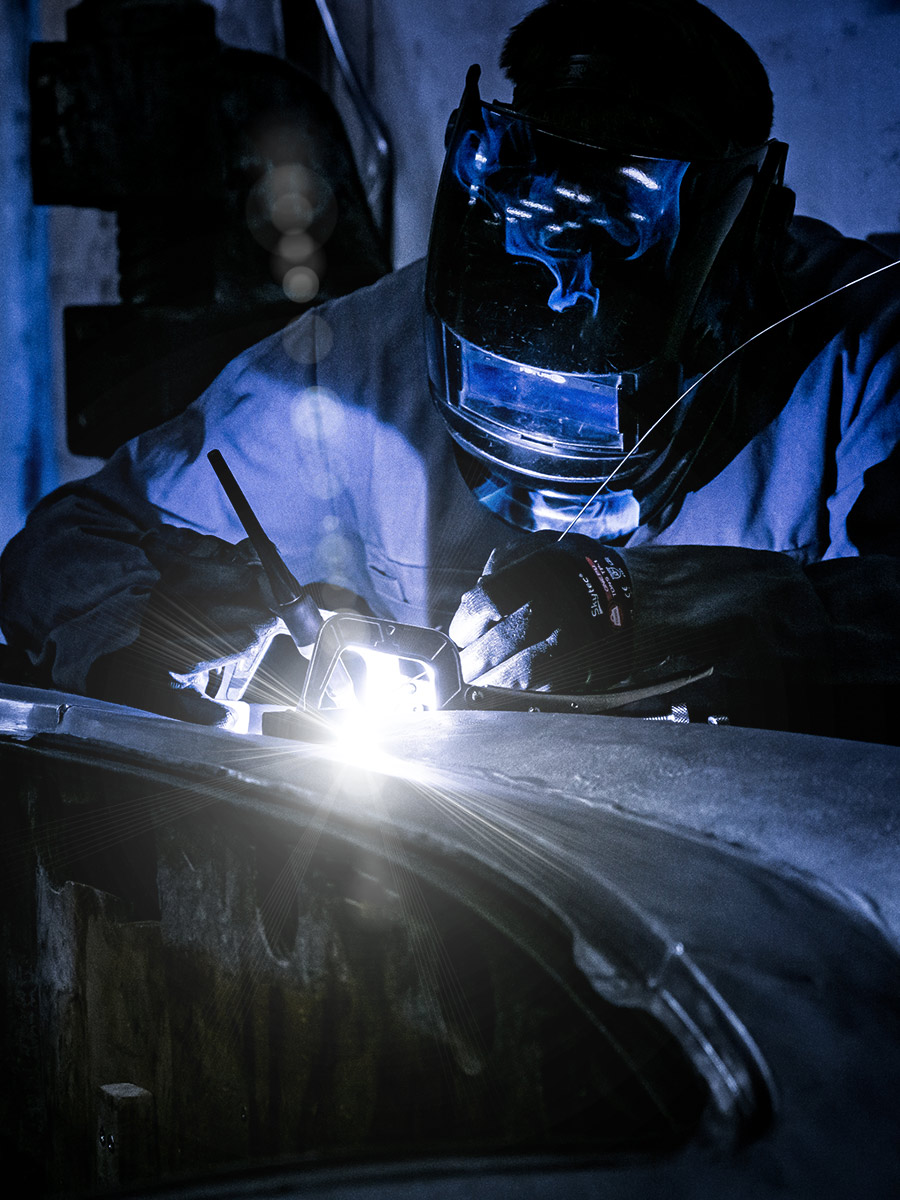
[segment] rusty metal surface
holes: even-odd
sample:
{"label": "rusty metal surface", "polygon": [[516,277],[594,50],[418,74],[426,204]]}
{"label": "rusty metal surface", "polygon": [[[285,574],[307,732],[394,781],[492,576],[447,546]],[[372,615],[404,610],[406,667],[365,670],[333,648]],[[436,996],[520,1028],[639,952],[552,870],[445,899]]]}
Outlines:
{"label": "rusty metal surface", "polygon": [[[647,723],[627,718],[514,713],[436,713],[386,729],[380,743],[384,752],[443,774],[449,781],[540,797],[544,808],[568,807],[572,802],[633,816],[757,855],[762,861],[806,873],[882,918],[895,940],[900,932],[900,747],[737,728]],[[163,744],[176,760],[210,762],[241,777],[252,758],[254,777],[277,784],[300,785],[280,755],[245,755],[245,743],[229,734],[170,722],[80,697],[6,685],[0,691],[0,737],[48,729],[82,739],[115,740],[122,729],[123,744],[153,754]],[[261,739],[254,744],[285,748],[281,740]]]}
{"label": "rusty metal surface", "polygon": [[[264,1162],[268,1152],[298,1153],[272,1095],[295,1077],[332,1112],[332,1152],[342,1129],[372,1129],[376,1071],[351,1069],[341,1102],[339,1030],[358,1048],[381,1045],[388,1062],[404,1058],[384,1035],[385,1014],[400,1012],[395,992],[379,1018],[363,1016],[360,961],[345,951],[362,924],[375,939],[399,936],[405,950],[375,953],[382,981],[411,971],[406,1007],[426,1014],[434,995],[411,933],[432,915],[447,941],[446,913],[465,910],[471,920],[455,961],[507,962],[505,992],[491,973],[491,1019],[508,1029],[483,1060],[464,1022],[440,1018],[423,1045],[442,1046],[452,1073],[476,1086],[462,1111],[481,1120],[535,1100],[517,1065],[538,1045],[528,1027],[531,991],[516,999],[515,981],[532,978],[517,953],[551,974],[570,971],[597,999],[621,1012],[641,1006],[676,1037],[709,1090],[704,1119],[679,1152],[657,1161],[610,1161],[560,1177],[556,1169],[478,1166],[423,1168],[434,1196],[514,1194],[640,1196],[846,1196],[864,1181],[867,1196],[888,1196],[899,1172],[893,1080],[900,1069],[897,946],[864,895],[880,905],[890,923],[895,861],[880,841],[891,827],[900,751],[737,730],[649,726],[623,719],[525,714],[439,714],[393,730],[364,769],[336,749],[203,730],[72,697],[5,687],[0,694],[0,749],[32,765],[22,779],[51,775],[70,793],[47,811],[33,851],[39,861],[35,929],[44,939],[37,969],[45,1016],[54,1013],[58,1070],[65,1033],[77,1051],[66,1069],[79,1086],[99,1071],[107,1114],[140,1125],[140,1101],[129,1114],[113,1085],[129,1084],[153,1095],[159,1114],[177,1111],[180,1089],[203,1095],[186,1164],[214,1160],[202,1148],[226,1118],[235,1160]],[[413,1168],[332,1175],[308,1167],[291,1185],[313,1194],[398,1195],[424,1184]],[[302,888],[288,879],[293,906],[271,909],[258,881],[279,879],[290,856],[280,845],[319,855]],[[106,830],[105,878],[61,834],[72,828]],[[429,897],[415,920],[397,901],[396,870]],[[208,991],[208,1005],[173,1003],[172,984],[180,978]],[[499,1101],[484,1107],[484,1071],[502,1082]],[[310,1063],[329,1055],[329,1087],[316,1085]],[[240,1037],[218,1037],[235,1010],[246,1014]],[[152,872],[142,877],[140,839],[152,844]],[[290,1021],[272,1014],[273,995],[293,1006]],[[77,1157],[80,1128],[75,1105],[68,1150]],[[160,1137],[157,1150],[172,1170],[172,1138]],[[263,868],[258,848],[267,838],[274,858]],[[97,1100],[85,1093],[81,1106],[96,1121]],[[335,1003],[350,1022],[327,1023]],[[331,971],[316,968],[331,945]]]}

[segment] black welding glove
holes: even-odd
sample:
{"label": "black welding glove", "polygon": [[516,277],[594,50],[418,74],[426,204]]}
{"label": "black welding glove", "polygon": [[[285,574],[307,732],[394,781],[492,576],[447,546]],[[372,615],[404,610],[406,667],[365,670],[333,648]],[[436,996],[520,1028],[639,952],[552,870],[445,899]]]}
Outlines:
{"label": "black welding glove", "polygon": [[138,638],[133,644],[97,660],[88,678],[88,691],[95,696],[205,725],[229,725],[231,710],[205,695],[210,673],[221,669],[231,661],[259,647],[277,621],[272,611],[273,599],[264,572],[248,540],[233,545],[218,538],[175,527],[163,526],[144,535],[140,545],[161,577],[151,593]]}
{"label": "black welding glove", "polygon": [[493,552],[475,588],[463,595],[448,632],[460,648],[463,674],[467,682],[568,693],[599,692],[630,675],[632,648],[632,587],[625,563],[616,551],[576,534],[559,541],[556,533],[537,533],[524,545]]}

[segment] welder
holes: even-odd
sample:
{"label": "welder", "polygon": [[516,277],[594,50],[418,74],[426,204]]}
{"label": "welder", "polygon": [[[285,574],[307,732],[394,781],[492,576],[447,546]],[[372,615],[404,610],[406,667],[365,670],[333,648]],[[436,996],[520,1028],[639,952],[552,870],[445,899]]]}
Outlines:
{"label": "welder", "polygon": [[[63,488],[41,504],[3,557],[2,628],[41,681],[203,722],[220,722],[225,712],[196,682],[255,642],[271,624],[272,596],[206,460],[209,449],[222,448],[269,535],[324,609],[352,601],[381,617],[450,630],[469,681],[577,693],[713,673],[674,694],[679,712],[706,719],[874,738],[897,736],[884,708],[900,679],[900,484],[900,274],[876,248],[792,213],[792,198],[782,181],[786,146],[771,140],[772,98],[763,65],[739,35],[695,0],[548,0],[511,30],[500,61],[514,87],[510,104],[482,100],[474,69],[451,121],[427,260],[317,309],[236,359],[182,416],[124,446],[94,478]],[[670,691],[657,708],[631,708],[640,716],[674,712]]]}

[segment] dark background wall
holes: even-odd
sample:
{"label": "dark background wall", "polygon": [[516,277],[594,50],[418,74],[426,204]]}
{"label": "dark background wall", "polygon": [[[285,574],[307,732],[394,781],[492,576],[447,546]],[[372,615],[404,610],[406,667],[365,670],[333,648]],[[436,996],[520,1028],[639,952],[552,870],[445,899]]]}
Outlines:
{"label": "dark background wall", "polygon": [[[853,237],[900,227],[900,2],[896,0],[711,0],[709,7],[740,31],[761,57],[769,73],[776,101],[775,135],[791,144],[787,180],[798,193],[798,211],[832,222]],[[448,113],[459,99],[466,66],[478,61],[484,69],[482,95],[509,99],[509,88],[494,64],[504,30],[534,6],[534,0],[456,0],[451,5],[432,0],[372,0],[379,19],[374,24],[374,94],[397,144],[401,202],[398,206],[397,253],[402,262],[424,250],[431,197],[441,162],[442,136]],[[335,10],[348,30],[362,25],[358,0],[335,0]],[[640,71],[640,52],[635,47],[635,70]]]}
{"label": "dark background wall", "polygon": [[[64,443],[60,313],[66,303],[113,303],[116,297],[115,222],[110,214],[74,209],[35,209],[29,202],[26,67],[29,39],[63,40],[67,0],[0,0],[0,241],[4,262],[0,277],[0,547],[19,528],[29,507],[52,485],[95,469],[99,461],[71,456]],[[856,236],[900,229],[900,2],[896,0],[715,0],[710,6],[739,30],[757,50],[769,71],[776,100],[775,135],[791,143],[787,180],[798,194],[798,211],[823,219]],[[358,74],[389,131],[396,155],[394,262],[400,266],[425,252],[432,199],[440,168],[446,119],[459,97],[466,68],[474,61],[483,66],[482,94],[507,100],[510,92],[495,65],[503,32],[533,6],[530,0],[333,0],[330,8]],[[216,0],[218,36],[227,43],[276,54],[284,52],[284,22],[280,0]],[[341,87],[334,96],[353,126]]]}

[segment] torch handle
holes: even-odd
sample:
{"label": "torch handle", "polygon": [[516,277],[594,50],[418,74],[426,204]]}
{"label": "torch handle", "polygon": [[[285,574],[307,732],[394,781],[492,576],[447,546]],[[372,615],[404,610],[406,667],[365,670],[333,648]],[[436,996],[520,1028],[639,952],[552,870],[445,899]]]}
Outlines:
{"label": "torch handle", "polygon": [[305,647],[314,641],[323,622],[317,606],[290,571],[274,544],[267,536],[253,510],[220,451],[213,448],[207,457],[235,512],[257,554],[271,585],[277,613],[284,622],[297,645]]}

